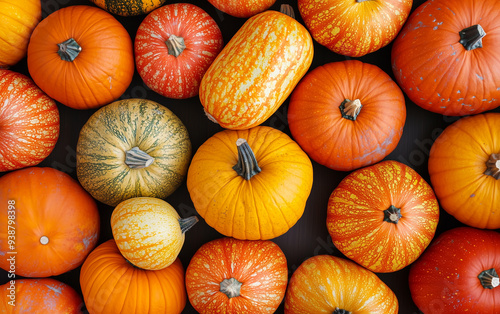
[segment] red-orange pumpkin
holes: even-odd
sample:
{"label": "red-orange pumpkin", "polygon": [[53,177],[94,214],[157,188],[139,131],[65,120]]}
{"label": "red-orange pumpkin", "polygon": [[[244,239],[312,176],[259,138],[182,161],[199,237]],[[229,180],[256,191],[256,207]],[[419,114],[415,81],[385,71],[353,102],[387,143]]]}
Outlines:
{"label": "red-orange pumpkin", "polygon": [[199,248],[191,259],[186,271],[186,288],[189,299],[194,308],[200,313],[275,313],[284,296],[288,280],[287,258],[277,244],[268,240],[239,240],[227,237],[210,241]]}
{"label": "red-orange pumpkin", "polygon": [[460,116],[480,113],[498,107],[500,103],[500,59],[498,55],[500,48],[500,20],[496,12],[500,12],[500,0],[429,0],[417,8],[412,14],[394,42],[392,49],[392,68],[397,82],[412,101],[420,107],[433,112],[451,116]]}
{"label": "red-orange pumpkin", "polygon": [[57,280],[50,278],[43,278],[39,279],[20,279],[12,280],[0,286],[0,313],[5,314],[39,313],[62,314],[80,314],[84,305],[82,298],[71,286]]}
{"label": "red-orange pumpkin", "polygon": [[294,90],[291,97],[288,112],[289,128],[294,138],[309,156],[317,162],[335,170],[348,171],[375,163],[383,159],[395,149],[402,135],[406,117],[406,109],[404,95],[394,81],[383,71],[377,66],[355,60],[328,63],[313,70],[306,75]]}
{"label": "red-orange pumpkin", "polygon": [[[0,225],[5,227],[0,228],[0,252],[15,252],[15,274],[24,277],[42,277],[55,276],[74,269],[82,264],[84,260],[97,243],[99,236],[100,221],[96,202],[75,180],[67,174],[52,168],[30,167],[10,172],[0,178],[0,204],[4,204],[4,210],[0,210]],[[7,271],[11,270],[11,265],[7,258],[0,258],[0,267]]]}
{"label": "red-orange pumpkin", "polygon": [[178,259],[168,267],[161,270],[145,270],[135,267],[122,256],[114,240],[108,240],[100,245],[93,251],[89,255],[82,266],[80,274],[80,285],[87,310],[93,314],[128,313],[162,313],[177,314],[182,312],[186,303],[186,295],[184,279],[184,269],[180,260]]}
{"label": "red-orange pumpkin", "polygon": [[51,97],[65,105],[77,109],[86,109],[100,107],[115,100],[123,94],[131,82],[134,71],[133,45],[129,34],[122,24],[109,13],[99,8],[85,5],[76,5],[59,9],[41,21],[34,30],[29,44],[27,60],[29,73],[37,85]]}
{"label": "red-orange pumpkin", "polygon": [[262,12],[270,8],[277,0],[208,0],[211,4],[219,10],[229,15],[241,18],[248,18],[254,15]]}
{"label": "red-orange pumpkin", "polygon": [[413,4],[413,0],[387,0],[383,1],[361,0],[298,0],[299,12],[312,36],[317,42],[336,53],[354,57],[359,57],[375,51],[389,44],[397,35],[408,17]]}
{"label": "red-orange pumpkin", "polygon": [[0,69],[0,172],[18,169],[39,164],[52,152],[59,137],[60,121],[59,112],[55,101],[49,97],[38,88],[31,79],[23,74],[8,70]]}
{"label": "red-orange pumpkin", "polygon": [[439,206],[433,191],[429,184],[415,171],[410,167],[396,161],[388,160],[354,171],[344,178],[331,194],[328,204],[327,221],[328,230],[336,247],[347,257],[355,261],[359,264],[375,272],[391,272],[399,270],[415,261],[429,244],[435,233],[439,217]]}

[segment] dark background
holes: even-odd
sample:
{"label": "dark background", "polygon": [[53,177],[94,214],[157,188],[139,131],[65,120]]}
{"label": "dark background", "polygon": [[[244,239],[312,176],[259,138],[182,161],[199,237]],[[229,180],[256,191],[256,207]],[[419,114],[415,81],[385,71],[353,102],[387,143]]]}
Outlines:
{"label": "dark background", "polygon": [[[326,228],[326,213],[328,198],[336,186],[348,173],[335,171],[314,162],[314,181],[312,191],[302,218],[285,234],[272,240],[280,246],[287,258],[290,275],[307,258],[320,254],[343,256],[334,246]],[[430,148],[434,140],[446,126],[458,119],[425,111],[406,98],[407,118],[402,137],[397,147],[386,159],[397,160],[415,169],[428,183],[427,160]],[[120,99],[131,98],[145,98],[158,102],[173,111],[182,121],[189,131],[194,153],[199,146],[215,133],[223,129],[219,126],[209,121],[204,114],[202,105],[197,97],[184,100],[168,99],[147,88],[136,71],[132,83]],[[87,110],[75,110],[58,103],[61,121],[60,137],[51,155],[38,166],[43,167],[52,167],[67,173],[76,179],[76,145],[80,129],[87,120],[97,109]],[[409,266],[401,270],[391,273],[377,274],[397,295],[400,306],[400,313],[411,314],[420,312],[412,301],[408,285]],[[186,241],[179,257],[186,268],[190,259],[202,244],[222,236],[201,219],[186,235]],[[199,1],[185,1],[199,6],[212,16],[222,31],[225,44],[246,20],[227,15],[217,10],[206,0]],[[183,218],[196,214],[184,182],[174,193],[165,200],[175,207]],[[390,63],[391,44],[357,60],[377,65],[394,79]],[[314,42],[314,57],[310,70],[326,63],[350,59],[334,53]],[[82,4],[94,6],[89,0],[42,0],[43,18],[58,9],[71,5]],[[288,100],[264,124],[280,130],[290,135],[286,117],[288,104]],[[98,202],[101,218],[101,235],[99,244],[113,237],[109,221],[113,208]],[[145,15],[133,17],[115,16],[128,31],[133,41],[137,29]],[[79,279],[80,267],[54,278],[70,285],[81,294]],[[436,234],[462,224],[442,210]],[[295,1],[278,1],[270,8],[278,11],[281,4],[287,3],[293,6],[297,20],[303,24]],[[26,58],[10,69],[29,75],[26,64]],[[0,269],[0,285],[7,282],[6,272]],[[188,301],[184,313],[196,313]],[[413,3],[412,11],[425,1],[418,0]],[[282,304],[276,313],[284,313]],[[166,4],[175,2],[170,0]]]}

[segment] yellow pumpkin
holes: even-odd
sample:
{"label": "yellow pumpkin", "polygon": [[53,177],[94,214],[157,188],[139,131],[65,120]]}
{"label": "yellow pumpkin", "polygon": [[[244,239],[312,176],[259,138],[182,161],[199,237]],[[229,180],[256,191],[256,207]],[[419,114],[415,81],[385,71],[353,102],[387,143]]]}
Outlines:
{"label": "yellow pumpkin", "polygon": [[223,235],[239,239],[254,240],[260,239],[265,240],[274,238],[287,232],[299,219],[302,215],[312,187],[313,175],[312,163],[304,151],[286,134],[276,129],[265,126],[259,126],[246,130],[225,130],[215,134],[199,147],[192,160],[187,174],[187,187],[195,208],[208,224]]}
{"label": "yellow pumpkin", "polygon": [[185,232],[191,228],[199,219],[195,216],[182,219],[171,205],[165,201],[160,199],[149,197],[139,197],[126,200],[117,205],[111,216],[111,225],[113,237],[122,255],[132,264],[142,269],[151,270],[158,270],[163,269],[171,265],[176,259],[182,248],[185,238]]}

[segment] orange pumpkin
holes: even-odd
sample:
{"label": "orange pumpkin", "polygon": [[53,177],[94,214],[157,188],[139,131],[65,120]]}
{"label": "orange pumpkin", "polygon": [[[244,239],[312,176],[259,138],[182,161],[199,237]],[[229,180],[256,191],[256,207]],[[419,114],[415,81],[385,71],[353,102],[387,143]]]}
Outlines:
{"label": "orange pumpkin", "polygon": [[82,313],[82,309],[84,305],[82,298],[71,286],[57,280],[50,278],[43,278],[39,279],[22,279],[12,280],[0,286],[0,313],[7,314],[38,313],[65,314],[75,314]]}
{"label": "orange pumpkin", "polygon": [[372,272],[348,260],[334,256],[326,255],[317,255],[306,260],[297,268],[290,279],[285,298],[285,314],[311,314],[324,313],[343,314],[347,313],[366,314],[397,314],[399,307],[398,301],[393,291],[379,278]]}
{"label": "orange pumpkin", "polygon": [[374,272],[391,272],[399,270],[410,264],[417,259],[429,244],[435,233],[439,218],[439,206],[433,191],[429,184],[415,171],[410,167],[396,161],[388,160],[354,171],[344,178],[331,194],[328,204],[327,219],[327,228],[334,244],[345,256]]}
{"label": "orange pumpkin", "polygon": [[103,243],[90,253],[82,266],[80,274],[80,285],[87,310],[93,314],[126,313],[167,313],[176,314],[181,313],[186,304],[186,295],[184,279],[184,269],[179,258],[170,266],[161,270],[145,270],[135,267],[122,256],[113,239]]}
{"label": "orange pumpkin", "polygon": [[16,0],[0,0],[0,31],[0,68],[8,68],[18,63],[21,59],[25,57],[27,53],[27,49],[30,37],[35,27],[40,21],[42,17],[41,0],[26,0],[22,1]]}
{"label": "orange pumpkin", "polygon": [[286,257],[277,244],[271,241],[257,240],[253,241],[230,238],[220,238],[209,242],[201,246],[193,256],[186,270],[186,287],[189,300],[195,309],[200,313],[275,313],[284,296],[288,280],[288,271]]}
{"label": "orange pumpkin", "polygon": [[99,8],[83,5],[76,5],[59,9],[41,21],[34,30],[28,48],[28,55],[27,60],[29,73],[37,85],[51,97],[65,105],[75,109],[83,109],[96,108],[111,102],[121,96],[131,83],[134,72],[134,62],[132,41],[126,29],[109,13]]}
{"label": "orange pumpkin", "polygon": [[349,171],[378,162],[384,158],[396,148],[402,135],[406,117],[406,109],[404,95],[395,82],[386,73],[376,66],[356,60],[328,63],[315,69],[307,74],[294,90],[291,97],[288,112],[289,127],[293,137],[313,160],[334,170]]}
{"label": "orange pumpkin", "polygon": [[208,0],[211,4],[219,10],[225,13],[235,17],[244,18],[248,18],[252,16],[262,12],[270,8],[277,0]]}
{"label": "orange pumpkin", "polygon": [[23,74],[8,70],[0,69],[0,172],[14,170],[40,164],[53,150],[59,137],[60,123],[59,112],[55,101],[42,92],[31,79]]}
{"label": "orange pumpkin", "polygon": [[430,180],[440,204],[445,211],[466,225],[478,228],[496,229],[500,228],[500,113],[491,112],[463,118],[448,126],[435,141],[430,150],[428,165]]}
{"label": "orange pumpkin", "polygon": [[298,8],[306,26],[315,40],[332,51],[339,54],[354,57],[360,57],[378,50],[387,45],[396,37],[409,15],[413,4],[413,0],[391,0],[379,1],[357,0],[298,0]]}
{"label": "orange pumpkin", "polygon": [[304,212],[306,202],[312,189],[313,173],[312,164],[306,153],[285,133],[267,126],[259,126],[248,130],[225,130],[215,134],[199,147],[192,160],[187,174],[187,187],[195,208],[208,224],[222,234],[239,239],[254,240],[260,239],[265,240],[274,238],[285,233],[297,222]]}
{"label": "orange pumpkin", "polygon": [[247,129],[259,125],[269,118],[282,104],[290,94],[295,86],[308,70],[313,58],[313,44],[312,39],[306,28],[293,18],[283,13],[270,10],[251,17],[245,23],[236,33],[222,50],[203,76],[200,86],[199,97],[205,111],[210,119],[228,129]]}
{"label": "orange pumpkin", "polygon": [[[0,211],[0,224],[5,227],[0,228],[0,252],[15,252],[15,275],[27,277],[45,277],[59,275],[80,266],[98,241],[100,224],[98,209],[94,199],[70,176],[56,169],[48,168],[31,167],[10,172],[0,178],[0,202],[9,209]],[[5,270],[10,270],[10,262],[5,258],[0,258],[0,267]]]}

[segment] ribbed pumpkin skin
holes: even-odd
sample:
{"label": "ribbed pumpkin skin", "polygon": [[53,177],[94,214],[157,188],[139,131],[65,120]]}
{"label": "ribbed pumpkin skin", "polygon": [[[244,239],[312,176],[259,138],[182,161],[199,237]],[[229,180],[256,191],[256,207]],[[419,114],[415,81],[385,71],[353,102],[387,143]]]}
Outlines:
{"label": "ribbed pumpkin skin", "polygon": [[412,0],[387,0],[383,1],[377,0],[364,1],[354,0],[325,0],[321,1],[311,0],[298,0],[298,8],[306,26],[315,40],[332,51],[339,54],[354,57],[360,57],[378,50],[387,45],[395,38],[410,14],[413,2]]}
{"label": "ribbed pumpkin skin", "polygon": [[[332,62],[316,68],[307,74],[294,90],[291,97],[288,112],[289,127],[293,137],[313,160],[334,170],[348,171],[375,163],[383,159],[395,149],[402,135],[406,117],[406,109],[404,95],[395,82],[386,73],[376,66],[355,60],[349,60],[338,62]],[[361,102],[362,107],[355,121],[344,118],[339,107],[346,99],[353,101],[357,99]]]}
{"label": "ribbed pumpkin skin", "polygon": [[82,266],[80,274],[80,285],[87,310],[92,314],[106,314],[111,313],[118,314],[141,313],[168,313],[177,314],[182,312],[186,303],[186,296],[184,278],[184,269],[179,258],[170,266],[164,269],[155,271],[143,270],[132,265],[120,254],[114,240],[108,240],[96,248],[88,257]]}
{"label": "ribbed pumpkin skin", "polygon": [[259,125],[269,118],[281,105],[290,94],[296,85],[309,69],[313,56],[313,46],[312,39],[308,31],[299,22],[285,14],[270,10],[256,15],[248,19],[222,50],[204,75],[201,82],[199,97],[205,111],[223,127],[229,129],[246,129]]}
{"label": "ribbed pumpkin skin", "polygon": [[163,269],[173,263],[177,257],[184,243],[185,236],[180,227],[179,221],[180,217],[174,208],[164,200],[148,197],[138,197],[123,201],[114,209],[110,220],[112,229],[113,237],[122,255],[130,262],[134,265],[142,269],[153,270]]}
{"label": "ribbed pumpkin skin", "polygon": [[32,31],[40,21],[42,16],[40,0],[26,0],[22,1],[16,0],[0,0],[0,7],[1,16],[0,21],[0,68],[8,68],[18,63],[22,58],[26,56],[28,44]]}
{"label": "ribbed pumpkin skin", "polygon": [[[285,294],[288,278],[287,260],[284,254],[277,244],[271,241],[263,241],[259,240],[251,241],[224,237],[211,241],[201,246],[192,258],[186,270],[186,287],[189,300],[195,309],[200,313],[275,313]],[[233,278],[242,284],[238,295],[230,298],[221,290],[221,282]]]}
{"label": "ribbed pumpkin skin", "polygon": [[425,313],[441,313],[446,314],[469,313],[500,313],[500,305],[498,301],[500,297],[500,286],[490,289],[484,288],[477,276],[483,271],[494,268],[498,274],[500,267],[500,235],[497,231],[483,230],[467,227],[458,227],[444,232],[437,237],[417,261],[411,266],[409,276],[409,286],[412,298],[416,305]]}
{"label": "ribbed pumpkin skin", "polygon": [[270,8],[277,0],[208,0],[211,4],[219,10],[225,13],[235,17],[244,18],[248,18],[252,16],[262,12]]}
{"label": "ribbed pumpkin skin", "polygon": [[18,169],[39,164],[53,151],[59,137],[60,123],[59,111],[55,102],[38,88],[31,79],[24,75],[10,70],[0,69],[0,172]]}
{"label": "ribbed pumpkin skin", "polygon": [[[473,0],[429,0],[417,8],[412,14],[394,42],[391,53],[392,67],[396,80],[401,88],[414,103],[429,111],[450,116],[462,116],[480,113],[498,107],[500,103],[500,60],[497,55],[500,48],[500,20],[497,15],[490,12],[500,12],[500,2],[496,0],[477,1]],[[487,32],[482,41],[482,47],[468,51],[460,42],[459,31],[478,24]]]}
{"label": "ribbed pumpkin skin", "polygon": [[[296,223],[302,215],[312,187],[313,175],[312,163],[306,154],[287,134],[267,126],[260,126],[247,130],[225,130],[215,134],[199,147],[190,164],[187,177],[187,187],[195,208],[208,224],[222,234],[239,239],[255,240],[260,239],[264,240],[271,239],[283,234]],[[255,155],[258,165],[263,170],[248,181],[231,168],[237,164],[238,156],[236,141],[240,138],[245,138]]]}
{"label": "ribbed pumpkin skin", "polygon": [[444,210],[461,222],[467,225],[478,228],[496,229],[500,228],[500,204],[498,200],[500,196],[500,180],[484,173],[488,167],[486,164],[492,154],[500,154],[500,113],[485,113],[474,116],[464,117],[448,126],[435,141],[430,151],[428,166],[430,180],[440,204]]}
{"label": "ribbed pumpkin skin", "polygon": [[[344,178],[331,194],[328,204],[327,219],[327,228],[334,244],[342,253],[359,264],[375,272],[391,272],[399,270],[415,261],[429,244],[435,233],[439,218],[439,206],[433,191],[429,184],[415,171],[410,167],[398,162],[389,160],[354,171]],[[384,221],[384,212],[392,205],[399,208],[402,217],[395,223]]]}
{"label": "ribbed pumpkin skin", "polygon": [[[223,41],[222,34],[216,22],[211,16],[198,6],[186,3],[174,3],[162,7],[150,13],[142,22],[137,31],[134,45],[136,66],[141,77],[147,86],[156,92],[168,98],[182,99],[198,96],[200,83],[204,74],[223,47]],[[179,55],[175,56],[175,49],[170,50],[166,43],[172,35],[183,39],[185,47]]]}
{"label": "ribbed pumpkin skin", "polygon": [[[99,239],[100,223],[99,214],[96,203],[86,191],[70,176],[56,169],[41,167],[32,167],[9,172],[0,178],[0,201],[7,206],[9,200],[15,200],[15,247],[14,251],[9,245],[7,228],[0,229],[0,252],[17,252],[15,269],[16,275],[27,277],[42,277],[55,276],[74,269],[82,264],[87,255],[94,247]],[[8,226],[8,211],[3,209],[0,213],[0,222],[4,226]],[[9,261],[5,258],[1,258],[0,265],[2,269],[9,270]],[[48,244],[43,244],[44,236],[48,238]]]}
{"label": "ribbed pumpkin skin", "polygon": [[134,16],[139,15],[146,14],[159,7],[164,4],[167,0],[89,0],[102,9],[114,14],[122,16]]}
{"label": "ribbed pumpkin skin", "polygon": [[[94,198],[108,205],[115,206],[122,201],[132,197],[145,196],[160,198],[165,198],[178,188],[185,178],[191,157],[191,144],[187,130],[182,122],[175,114],[165,107],[155,102],[144,99],[127,99],[117,101],[103,107],[93,114],[81,129],[77,145],[77,175],[81,184]],[[125,162],[127,150],[137,147],[155,159],[147,168],[133,169]]]}
{"label": "ribbed pumpkin skin", "polygon": [[297,268],[290,279],[285,298],[285,314],[315,314],[346,313],[334,310],[343,310],[358,314],[397,314],[399,307],[398,301],[392,290],[372,272],[348,260],[334,256],[326,255],[317,255],[306,260]]}
{"label": "ribbed pumpkin skin", "polygon": [[[49,15],[39,23],[33,32],[28,48],[28,56],[27,60],[29,73],[37,85],[52,98],[71,108],[78,109],[98,108],[115,100],[123,94],[131,82],[135,67],[134,62],[132,41],[126,29],[109,13],[99,8],[83,5],[76,5],[60,9]],[[82,50],[73,61],[62,60],[58,53],[58,44],[62,43],[71,38],[75,39]]]}
{"label": "ribbed pumpkin skin", "polygon": [[[0,312],[4,314],[42,313],[63,314],[77,314],[82,313],[83,301],[80,295],[70,286],[57,280],[50,278],[43,278],[39,279],[16,279],[13,285],[15,288],[13,296],[14,300],[7,297],[13,293],[7,288],[11,288],[10,282],[0,286]],[[14,306],[8,303],[13,301]]]}

